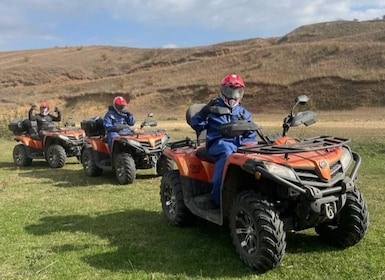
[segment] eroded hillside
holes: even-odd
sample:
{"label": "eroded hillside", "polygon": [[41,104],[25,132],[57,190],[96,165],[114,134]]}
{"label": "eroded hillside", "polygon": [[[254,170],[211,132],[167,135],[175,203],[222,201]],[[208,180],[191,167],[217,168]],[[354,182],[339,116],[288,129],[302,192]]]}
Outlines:
{"label": "eroded hillside", "polygon": [[231,72],[237,72],[245,78],[247,88],[245,98],[248,108],[253,111],[267,111],[284,109],[298,93],[306,92],[312,98],[312,106],[318,109],[348,109],[364,106],[385,106],[385,21],[378,20],[365,22],[351,21],[340,21],[303,26],[282,37],[263,39],[258,38],[240,41],[227,42],[203,47],[171,49],[146,49],[100,46],[82,46],[9,52],[0,52],[0,96],[3,109],[12,109],[25,110],[31,104],[46,100],[60,105],[68,111],[82,115],[92,114],[105,108],[115,94],[121,94],[131,98],[131,105],[136,112],[158,111],[164,113],[182,114],[188,104],[196,102],[206,102],[209,98],[218,94],[218,86],[222,77]]}

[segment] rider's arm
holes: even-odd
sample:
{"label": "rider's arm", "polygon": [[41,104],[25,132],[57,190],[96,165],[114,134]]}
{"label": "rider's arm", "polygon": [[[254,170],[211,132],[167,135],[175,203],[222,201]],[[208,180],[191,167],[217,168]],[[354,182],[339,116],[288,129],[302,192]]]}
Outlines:
{"label": "rider's arm", "polygon": [[28,119],[31,120],[36,120],[36,118],[33,114],[33,112],[36,108],[36,107],[34,104],[29,110],[28,115]]}
{"label": "rider's arm", "polygon": [[134,115],[127,111],[125,112],[123,112],[126,123],[130,126],[133,126],[135,124],[136,120],[134,116]]}
{"label": "rider's arm", "polygon": [[57,116],[55,116],[51,115],[52,121],[58,122],[61,121],[62,116],[61,113],[61,111],[57,108],[59,107],[55,107],[55,111],[57,114]]}
{"label": "rider's arm", "polygon": [[103,123],[103,124],[107,132],[112,132],[113,126],[114,126],[112,117],[113,117],[110,112],[106,112],[108,113],[104,116]]}
{"label": "rider's arm", "polygon": [[207,117],[203,116],[199,111],[198,113],[191,117],[190,121],[190,125],[194,130],[199,132],[205,129],[206,129],[207,125]]}

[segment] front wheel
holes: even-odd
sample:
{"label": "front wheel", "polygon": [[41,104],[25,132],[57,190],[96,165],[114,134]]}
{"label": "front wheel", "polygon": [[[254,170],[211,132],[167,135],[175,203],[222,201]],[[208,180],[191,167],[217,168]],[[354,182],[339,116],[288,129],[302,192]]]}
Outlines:
{"label": "front wheel", "polygon": [[174,161],[171,159],[163,155],[161,155],[157,161],[156,165],[156,169],[157,175],[162,176],[168,171],[169,171],[173,170],[174,166]]}
{"label": "front wheel", "polygon": [[321,239],[329,244],[343,248],[352,246],[359,242],[365,235],[367,231],[369,223],[369,215],[366,203],[360,191],[355,186],[352,191],[347,193],[346,202],[344,206],[334,219],[332,221],[323,223],[315,227],[316,232],[318,233]]}
{"label": "front wheel", "polygon": [[48,146],[46,153],[46,160],[51,168],[61,168],[65,165],[66,159],[66,153],[65,149],[61,145],[55,144]]}
{"label": "front wheel", "polygon": [[265,201],[259,199],[255,193],[247,191],[239,194],[236,198],[231,208],[229,222],[230,230],[234,246],[241,259],[249,266],[261,272],[267,271],[279,265],[284,256],[286,245],[286,234],[284,230],[284,225],[277,212],[272,205]]}
{"label": "front wheel", "polygon": [[32,159],[28,157],[27,153],[27,149],[24,144],[19,144],[15,146],[13,150],[13,157],[15,165],[18,166],[22,167],[26,166],[30,166],[32,162]]}
{"label": "front wheel", "polygon": [[136,175],[136,168],[134,160],[130,154],[128,153],[119,153],[116,157],[114,166],[117,180],[121,184],[129,184],[133,183],[134,180]]}
{"label": "front wheel", "polygon": [[94,156],[94,152],[93,152],[92,148],[85,148],[82,153],[82,160],[81,160],[85,174],[90,177],[98,176],[102,174],[103,170],[99,168],[96,164]]}
{"label": "front wheel", "polygon": [[166,172],[162,178],[160,188],[160,199],[162,207],[163,213],[166,218],[172,225],[177,226],[183,226],[188,224],[192,220],[192,215],[185,205],[184,202],[181,183],[180,180],[180,175],[178,170],[171,170],[173,171]]}

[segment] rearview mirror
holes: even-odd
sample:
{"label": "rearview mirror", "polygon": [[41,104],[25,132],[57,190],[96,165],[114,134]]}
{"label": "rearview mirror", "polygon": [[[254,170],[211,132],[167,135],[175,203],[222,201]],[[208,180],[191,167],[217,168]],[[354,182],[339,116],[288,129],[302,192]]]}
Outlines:
{"label": "rearview mirror", "polygon": [[309,101],[309,97],[307,95],[303,94],[301,96],[300,94],[297,98],[296,96],[295,103],[296,105],[301,104],[299,105],[303,105],[305,104]]}

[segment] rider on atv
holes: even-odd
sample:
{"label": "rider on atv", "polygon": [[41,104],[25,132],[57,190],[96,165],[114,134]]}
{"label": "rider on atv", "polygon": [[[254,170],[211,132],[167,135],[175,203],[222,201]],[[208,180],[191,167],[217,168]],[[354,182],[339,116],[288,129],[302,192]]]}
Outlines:
{"label": "rider on atv", "polygon": [[132,130],[127,126],[133,126],[136,121],[134,115],[125,110],[125,106],[128,104],[126,100],[122,96],[118,96],[114,98],[112,106],[109,106],[108,111],[105,115],[103,120],[103,124],[107,132],[108,145],[111,151],[112,147],[113,139],[117,136],[119,136],[119,132],[125,134],[129,134]]}
{"label": "rider on atv", "polygon": [[[191,127],[197,131],[207,130],[206,143],[206,148],[208,153],[216,158],[212,182],[213,184],[212,195],[217,206],[220,204],[220,192],[223,169],[228,156],[237,150],[238,147],[249,142],[256,143],[256,131],[251,131],[247,132],[243,135],[229,138],[222,135],[219,130],[219,127],[224,124],[234,122],[238,120],[244,120],[251,121],[251,115],[240,103],[243,97],[245,84],[242,78],[239,75],[231,74],[224,77],[221,83],[220,92],[220,96],[213,99],[196,114],[191,118],[190,123]],[[226,108],[228,110],[220,110],[218,107]]]}
{"label": "rider on atv", "polygon": [[38,131],[33,132],[36,133],[41,133],[41,131],[48,130],[53,127],[52,126],[52,121],[59,122],[61,121],[61,113],[57,106],[54,112],[57,113],[57,116],[50,114],[50,107],[48,103],[44,102],[40,104],[39,113],[34,115],[33,116],[33,111],[36,110],[36,105],[32,105],[28,113],[28,117],[30,121],[37,121]]}

